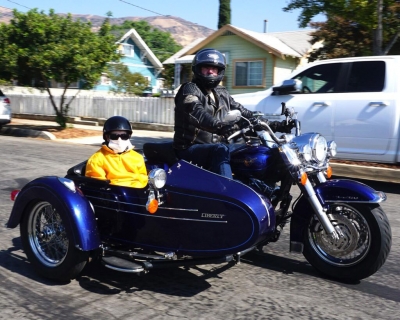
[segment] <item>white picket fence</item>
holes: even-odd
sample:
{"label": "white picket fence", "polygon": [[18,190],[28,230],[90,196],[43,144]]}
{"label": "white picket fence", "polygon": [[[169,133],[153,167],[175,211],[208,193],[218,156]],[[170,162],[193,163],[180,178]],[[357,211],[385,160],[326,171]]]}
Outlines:
{"label": "white picket fence", "polygon": [[[106,119],[115,115],[119,115],[127,118],[132,122],[152,123],[170,125],[174,124],[174,98],[144,97],[119,97],[105,94],[104,96],[94,95],[78,95],[71,104],[68,114],[69,117],[79,117],[101,119]],[[51,104],[48,94],[24,94],[17,92],[10,91],[5,93],[10,99],[11,103],[12,113],[17,114],[26,114],[45,115],[49,116],[56,114]],[[54,96],[57,106],[59,106],[60,96]],[[68,101],[71,97],[67,97]]]}

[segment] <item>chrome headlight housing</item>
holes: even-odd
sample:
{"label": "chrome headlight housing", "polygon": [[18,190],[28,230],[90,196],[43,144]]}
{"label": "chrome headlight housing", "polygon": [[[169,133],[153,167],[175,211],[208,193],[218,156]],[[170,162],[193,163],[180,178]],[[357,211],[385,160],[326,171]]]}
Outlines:
{"label": "chrome headlight housing", "polygon": [[312,150],[310,145],[308,144],[303,145],[299,146],[299,152],[303,159],[307,162],[309,162],[312,158]]}
{"label": "chrome headlight housing", "polygon": [[317,133],[307,133],[294,138],[292,142],[296,144],[300,156],[305,162],[323,163],[328,155],[328,147],[326,139],[321,135]]}
{"label": "chrome headlight housing", "polygon": [[157,189],[163,188],[166,183],[167,177],[165,170],[160,168],[156,168],[156,169],[151,170],[148,176],[148,181],[150,186]]}

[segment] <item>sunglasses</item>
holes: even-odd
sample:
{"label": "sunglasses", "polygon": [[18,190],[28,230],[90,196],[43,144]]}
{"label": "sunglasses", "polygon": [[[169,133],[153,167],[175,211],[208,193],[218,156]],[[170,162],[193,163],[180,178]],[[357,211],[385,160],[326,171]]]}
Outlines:
{"label": "sunglasses", "polygon": [[127,140],[131,137],[130,136],[128,133],[118,134],[114,133],[110,133],[109,136],[111,140],[118,140],[118,138],[121,138],[121,140]]}

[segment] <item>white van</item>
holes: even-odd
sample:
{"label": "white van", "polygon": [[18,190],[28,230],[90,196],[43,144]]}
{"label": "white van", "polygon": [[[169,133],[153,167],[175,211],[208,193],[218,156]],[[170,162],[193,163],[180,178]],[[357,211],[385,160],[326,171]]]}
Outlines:
{"label": "white van", "polygon": [[361,161],[392,163],[400,162],[399,146],[400,134],[400,56],[371,56],[364,57],[333,59],[313,62],[292,73],[290,79],[295,79],[299,86],[284,86],[288,81],[264,91],[252,93],[233,95],[234,99],[250,110],[261,111],[271,119],[281,118],[281,102],[285,102],[287,107],[293,107],[298,114],[298,118],[301,122],[302,132],[318,132],[324,135],[327,140],[335,140],[338,146],[337,158]]}

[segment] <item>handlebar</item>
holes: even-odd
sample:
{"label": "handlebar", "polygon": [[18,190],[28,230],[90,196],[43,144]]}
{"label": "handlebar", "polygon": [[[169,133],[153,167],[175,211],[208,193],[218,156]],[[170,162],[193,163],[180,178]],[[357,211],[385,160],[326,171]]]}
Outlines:
{"label": "handlebar", "polygon": [[[267,122],[263,121],[261,118],[264,114],[260,112],[256,113],[253,113],[254,118],[250,119],[244,118],[242,115],[241,118],[248,122],[248,126],[245,127],[235,132],[227,138],[228,141],[240,135],[244,135],[247,132],[254,129],[259,126],[264,130],[268,132],[275,143],[280,144],[286,143],[285,138],[281,139],[278,138],[270,127]],[[286,122],[288,125],[290,120],[295,124],[294,128],[296,129],[295,135],[298,136],[302,133],[301,132],[300,122],[297,118],[297,113],[293,109],[289,109],[283,101],[281,104],[282,109],[281,110],[281,115],[284,115],[286,118]]]}

